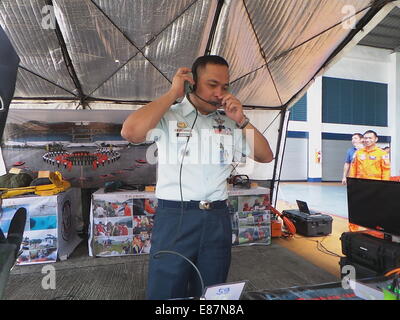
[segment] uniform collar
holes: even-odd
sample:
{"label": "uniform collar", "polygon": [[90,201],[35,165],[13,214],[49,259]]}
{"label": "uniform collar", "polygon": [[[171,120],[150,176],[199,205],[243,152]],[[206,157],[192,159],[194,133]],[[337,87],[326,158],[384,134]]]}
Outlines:
{"label": "uniform collar", "polygon": [[195,108],[194,107],[191,103],[187,98],[186,95],[185,96],[181,103],[181,112],[184,117],[188,116],[190,113],[195,112]]}
{"label": "uniform collar", "polygon": [[365,152],[370,153],[375,151],[379,148],[376,146],[375,147],[369,150],[368,151],[365,147],[363,148]]}

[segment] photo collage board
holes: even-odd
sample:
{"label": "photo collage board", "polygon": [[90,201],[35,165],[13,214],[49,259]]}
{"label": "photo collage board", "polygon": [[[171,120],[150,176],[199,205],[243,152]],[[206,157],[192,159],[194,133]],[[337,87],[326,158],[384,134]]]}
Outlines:
{"label": "photo collage board", "polygon": [[[150,192],[126,191],[104,193],[104,189],[100,189],[92,195],[91,212],[91,234],[89,238],[89,255],[100,257],[142,254],[149,254],[151,246],[151,236],[157,205],[157,200],[154,193]],[[269,195],[261,192],[242,190],[238,192],[231,192],[227,202],[231,214],[232,232],[232,245],[237,245],[259,241],[266,245],[271,243],[271,234],[270,211],[266,209],[269,202]]]}
{"label": "photo collage board", "polygon": [[271,244],[271,233],[270,210],[267,209],[267,204],[269,204],[269,196],[265,194],[263,195],[250,195],[230,196],[228,200],[228,205],[231,213],[232,229],[232,245],[238,245],[261,240],[266,244]]}
{"label": "photo collage board", "polygon": [[145,254],[149,253],[151,245],[150,239],[157,202],[157,198],[145,198],[141,194],[120,196],[116,193],[104,197],[94,194],[91,206],[91,219],[92,223],[91,234],[89,241],[90,255],[102,257],[107,256],[117,256],[126,255]]}
{"label": "photo collage board", "polygon": [[22,196],[3,200],[2,208],[2,212],[0,216],[0,228],[7,236],[11,221],[14,215],[19,208],[25,208],[27,212],[25,227],[19,255],[17,259],[17,265],[27,265],[32,264],[56,262],[58,258],[64,260],[72,252],[82,239],[78,236],[76,228],[77,224],[77,220],[76,213],[80,210],[78,202],[80,198],[77,189],[73,188],[57,195],[49,196]]}

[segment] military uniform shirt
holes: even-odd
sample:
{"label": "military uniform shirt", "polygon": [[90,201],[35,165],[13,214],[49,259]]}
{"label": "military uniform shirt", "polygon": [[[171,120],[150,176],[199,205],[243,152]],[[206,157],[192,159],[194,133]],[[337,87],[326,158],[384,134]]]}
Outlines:
{"label": "military uniform shirt", "polygon": [[[182,159],[181,185],[183,201],[198,200],[214,201],[227,199],[227,180],[233,168],[231,164],[233,160],[240,161],[242,157],[249,154],[250,149],[241,130],[237,128],[236,123],[218,111],[205,115],[198,112],[196,120],[196,110],[185,96],[182,102],[172,106],[163,116],[155,129],[151,130],[147,136],[147,140],[156,141],[158,150],[158,157],[156,197],[160,199],[181,201],[181,195],[179,178]],[[193,131],[191,129],[194,123]]]}

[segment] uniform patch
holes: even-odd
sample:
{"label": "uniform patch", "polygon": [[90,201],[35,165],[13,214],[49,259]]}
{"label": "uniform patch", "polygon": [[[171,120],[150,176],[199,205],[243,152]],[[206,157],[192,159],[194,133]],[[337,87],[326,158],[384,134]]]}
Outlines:
{"label": "uniform patch", "polygon": [[359,156],[360,160],[366,160],[366,155],[364,154],[362,154]]}
{"label": "uniform patch", "polygon": [[369,159],[372,160],[376,160],[376,156],[371,156],[373,155],[369,156]]}
{"label": "uniform patch", "polygon": [[214,133],[219,134],[228,135],[232,135],[232,131],[231,128],[227,128],[223,126],[213,126],[214,130]]}
{"label": "uniform patch", "polygon": [[187,127],[187,124],[184,122],[177,122],[177,127],[182,129]]}

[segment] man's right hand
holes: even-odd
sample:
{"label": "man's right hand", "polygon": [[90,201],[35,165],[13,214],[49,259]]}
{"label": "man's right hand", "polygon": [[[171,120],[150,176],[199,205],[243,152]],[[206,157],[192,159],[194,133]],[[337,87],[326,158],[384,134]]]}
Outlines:
{"label": "man's right hand", "polygon": [[347,184],[347,179],[345,178],[342,179],[342,184],[345,185]]}
{"label": "man's right hand", "polygon": [[180,67],[177,71],[173,78],[173,79],[171,87],[169,91],[175,98],[175,100],[180,98],[184,96],[185,94],[185,89],[184,83],[185,81],[189,81],[193,86],[195,83],[193,79],[190,74],[192,69],[184,67]]}

